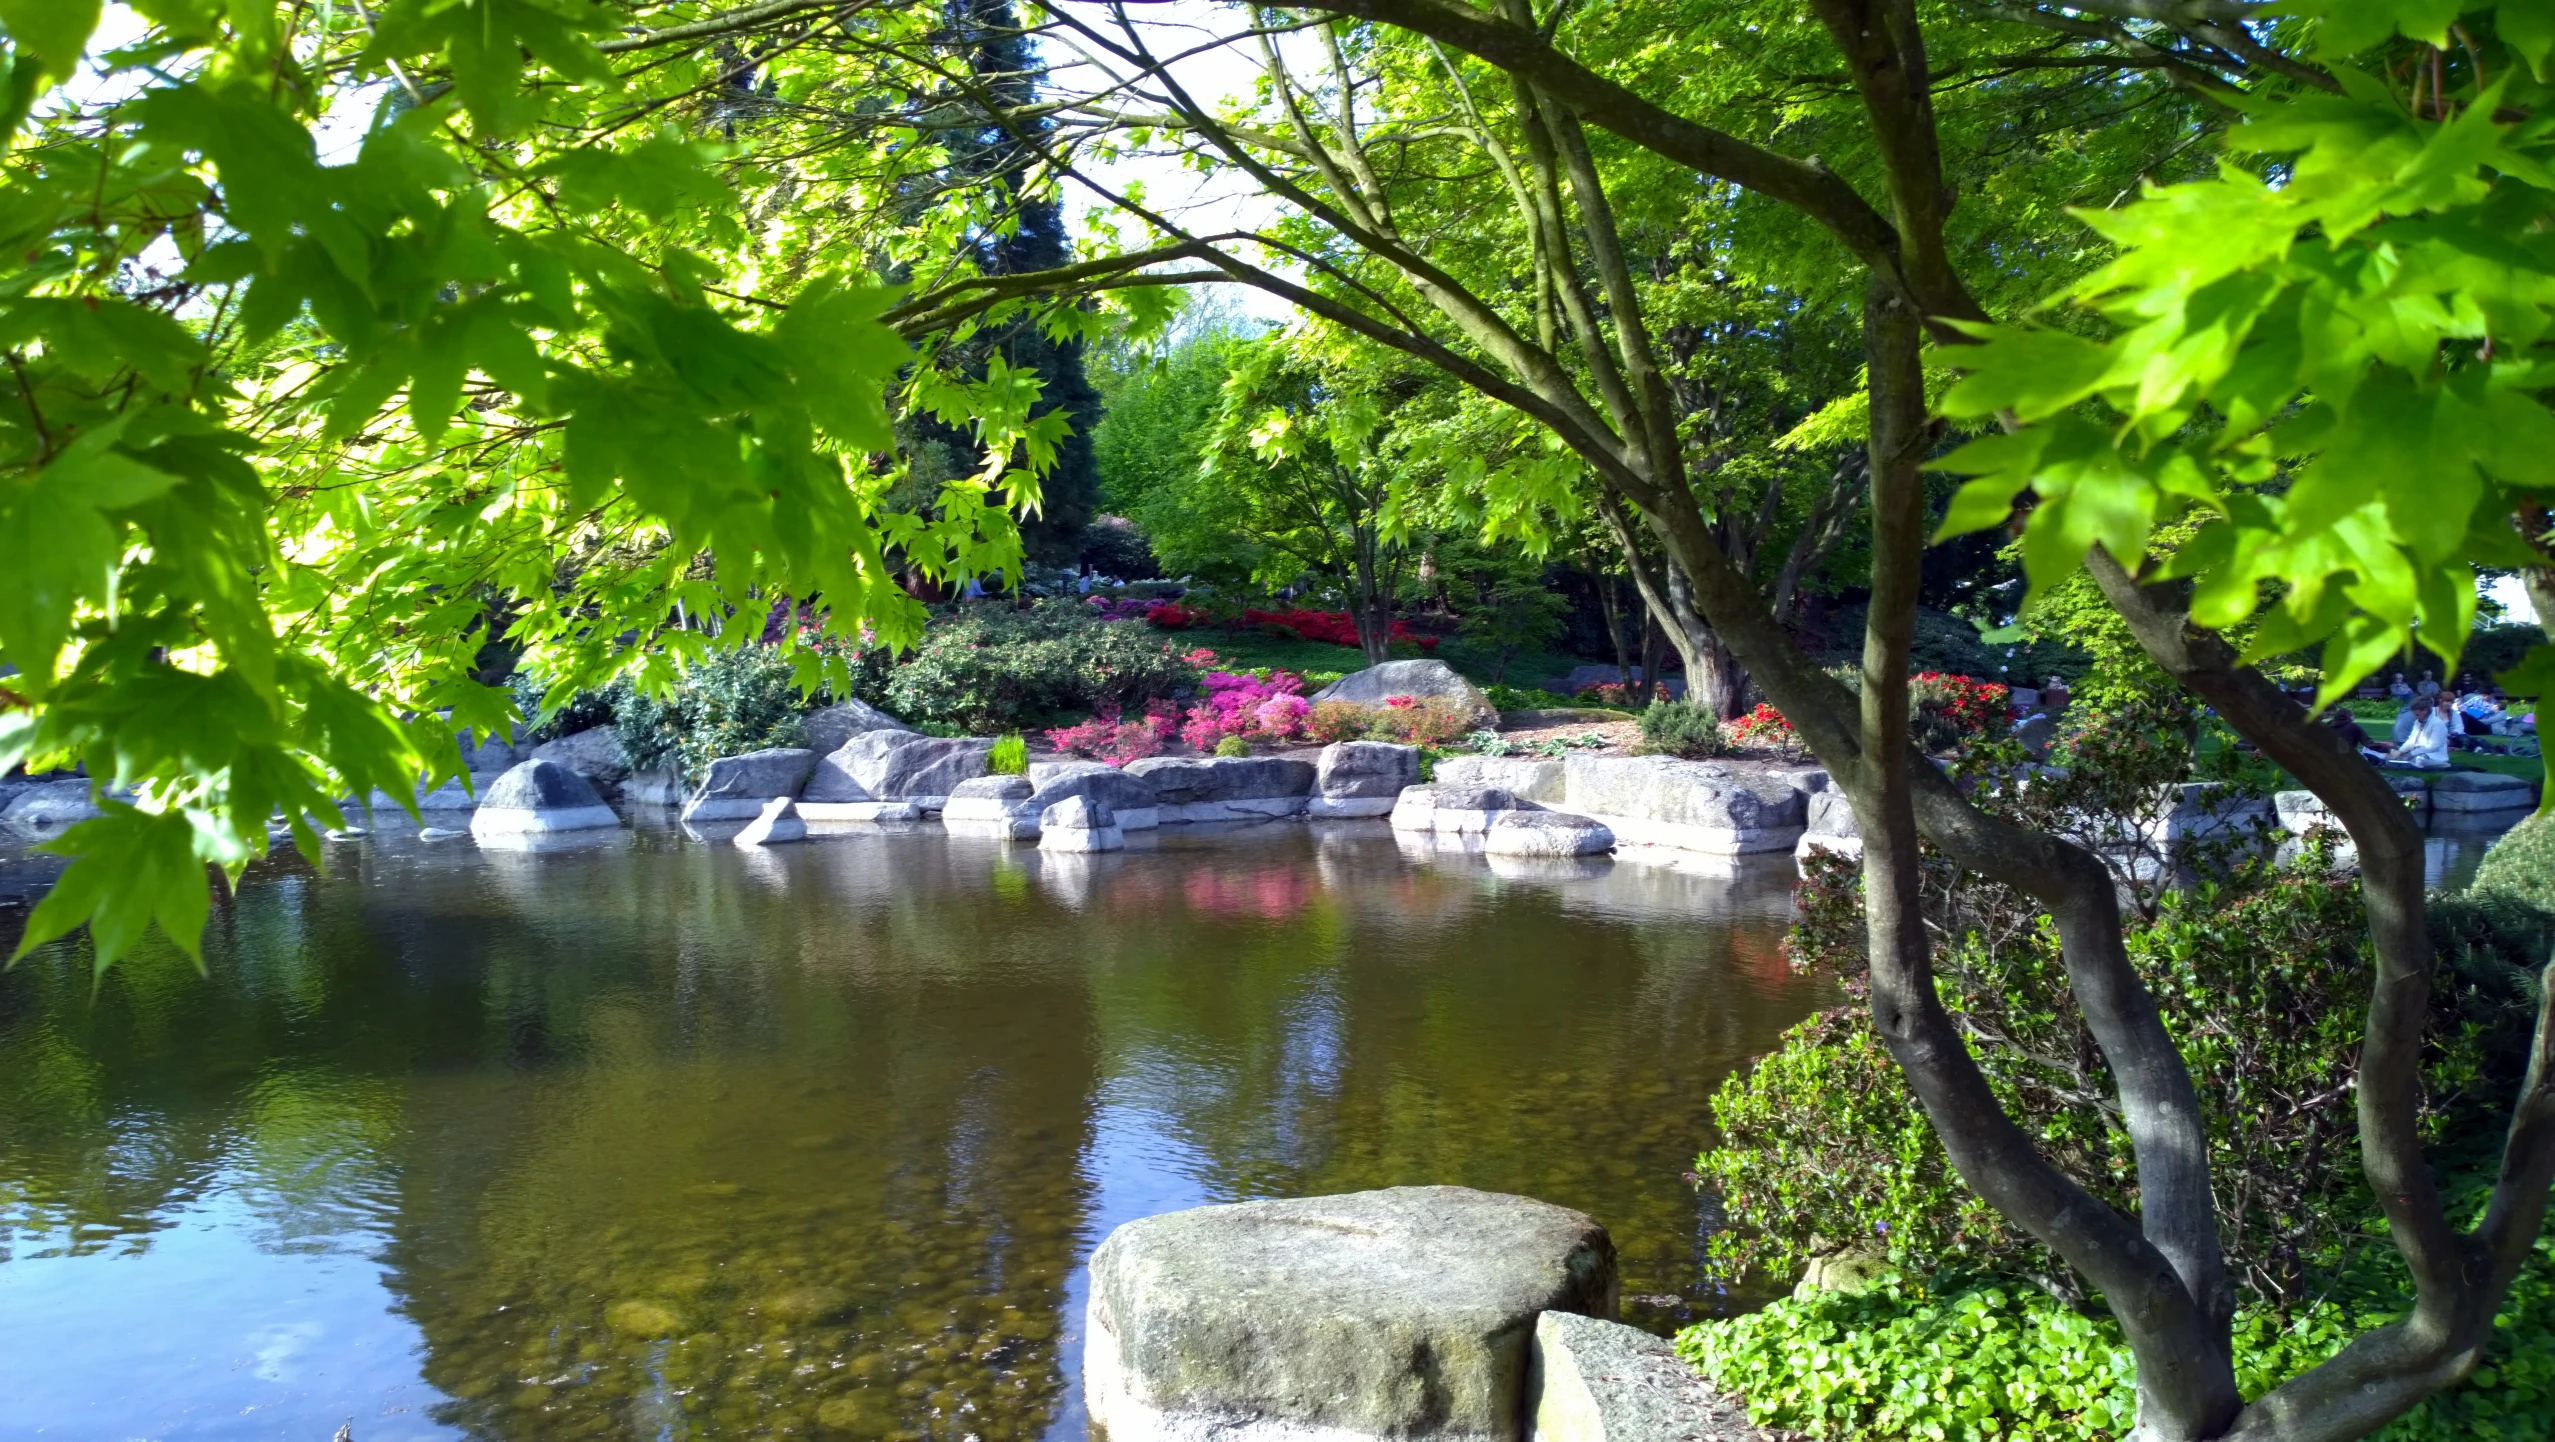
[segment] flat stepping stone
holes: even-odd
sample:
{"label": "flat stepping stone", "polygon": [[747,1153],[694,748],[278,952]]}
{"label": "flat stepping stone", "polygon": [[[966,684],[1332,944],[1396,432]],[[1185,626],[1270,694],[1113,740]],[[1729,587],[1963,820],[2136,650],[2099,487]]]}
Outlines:
{"label": "flat stepping stone", "polygon": [[1483,1439],[1516,1442],[1523,1428],[1528,1364],[1538,1315],[1553,1310],[1612,1314],[1617,1290],[1613,1247],[1603,1228],[1581,1213],[1527,1198],[1441,1185],[1207,1207],[1134,1221],[1113,1232],[1091,1259],[1085,1384],[1092,1420],[1114,1438],[1215,1437],[1221,1442],[1289,1438]]}

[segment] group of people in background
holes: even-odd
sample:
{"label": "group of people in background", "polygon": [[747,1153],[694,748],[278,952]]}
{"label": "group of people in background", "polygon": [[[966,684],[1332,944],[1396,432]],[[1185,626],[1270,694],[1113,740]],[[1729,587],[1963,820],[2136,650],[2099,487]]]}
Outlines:
{"label": "group of people in background", "polygon": [[2426,769],[2451,767],[2450,751],[2480,749],[2479,736],[2535,735],[2534,716],[2514,716],[2488,688],[2471,682],[2461,691],[2445,690],[2432,672],[2425,671],[2418,682],[2408,683],[2403,673],[2395,673],[2387,689],[2399,706],[2389,741],[2382,744],[2370,736],[2347,710],[2337,705],[2327,712],[2325,723],[2376,763]]}

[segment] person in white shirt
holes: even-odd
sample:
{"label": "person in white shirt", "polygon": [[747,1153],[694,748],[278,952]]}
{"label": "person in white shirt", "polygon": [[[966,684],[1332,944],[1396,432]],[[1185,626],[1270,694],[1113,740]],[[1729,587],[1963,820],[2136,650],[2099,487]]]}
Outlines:
{"label": "person in white shirt", "polygon": [[2405,739],[2388,751],[2383,759],[2393,763],[2427,769],[2442,769],[2448,766],[2448,725],[2442,709],[2434,705],[2428,697],[2417,697],[2412,706],[2413,726]]}

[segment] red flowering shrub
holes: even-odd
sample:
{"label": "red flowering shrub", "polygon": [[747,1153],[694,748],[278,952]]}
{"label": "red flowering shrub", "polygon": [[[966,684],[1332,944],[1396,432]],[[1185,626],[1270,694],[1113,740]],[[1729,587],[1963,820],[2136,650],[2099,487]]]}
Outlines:
{"label": "red flowering shrub", "polygon": [[2011,693],[2006,685],[1950,673],[1924,672],[1911,679],[1911,706],[1932,709],[1965,732],[1976,734],[2006,719]]}
{"label": "red flowering shrub", "polygon": [[[1283,611],[1247,609],[1243,613],[1243,623],[1250,626],[1271,627],[1292,632],[1302,639],[1354,647],[1360,643],[1351,613],[1299,609]],[[1440,638],[1412,633],[1404,621],[1396,620],[1389,624],[1388,636],[1391,641],[1412,643],[1424,652],[1433,652]]]}
{"label": "red flowering shrub", "polygon": [[1200,623],[1204,618],[1202,613],[1174,602],[1163,602],[1150,606],[1144,613],[1144,619],[1150,624],[1160,629],[1181,630]]}
{"label": "red flowering shrub", "polygon": [[1069,754],[1093,758],[1117,767],[1161,752],[1177,721],[1165,706],[1158,703],[1142,717],[1123,720],[1116,708],[1108,708],[1073,727],[1048,729],[1045,734],[1051,745]]}
{"label": "red flowering shrub", "polygon": [[1727,724],[1725,729],[1730,736],[1744,746],[1765,746],[1788,750],[1799,744],[1788,721],[1770,703],[1760,703],[1749,713]]}

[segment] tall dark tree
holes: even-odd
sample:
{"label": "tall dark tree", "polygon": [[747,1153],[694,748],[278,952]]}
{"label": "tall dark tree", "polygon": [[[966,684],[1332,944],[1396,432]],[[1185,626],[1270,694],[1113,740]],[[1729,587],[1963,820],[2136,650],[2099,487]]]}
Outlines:
{"label": "tall dark tree", "polygon": [[[977,343],[1015,368],[1034,371],[1044,383],[1039,413],[1063,408],[1073,425],[1043,483],[1043,511],[1021,527],[1029,557],[1050,564],[1072,564],[1078,557],[1080,538],[1098,509],[1100,481],[1091,439],[1103,406],[1087,375],[1081,339],[1054,340],[1027,317],[994,329]],[[978,239],[978,263],[986,274],[1021,274],[1056,268],[1072,259],[1061,203],[1050,193],[1041,193],[1035,171],[1048,121],[1002,120],[987,112],[981,125],[954,133],[949,140],[953,189],[975,181],[1001,197],[1001,220]],[[966,57],[976,94],[997,110],[1017,113],[1035,101],[1043,67],[1009,0],[949,0],[951,46]]]}

